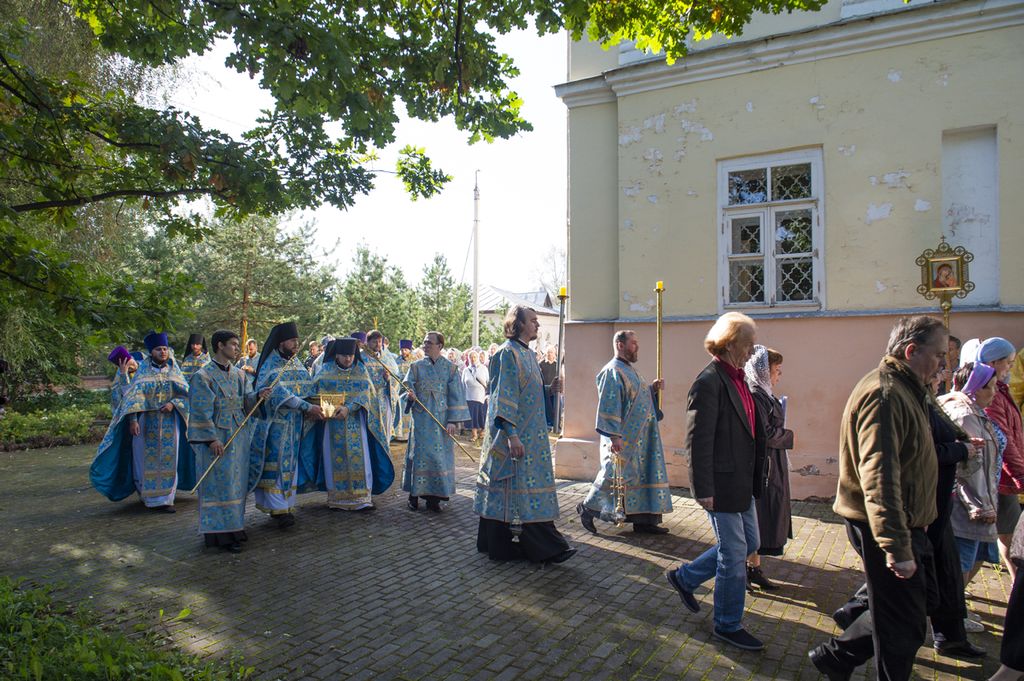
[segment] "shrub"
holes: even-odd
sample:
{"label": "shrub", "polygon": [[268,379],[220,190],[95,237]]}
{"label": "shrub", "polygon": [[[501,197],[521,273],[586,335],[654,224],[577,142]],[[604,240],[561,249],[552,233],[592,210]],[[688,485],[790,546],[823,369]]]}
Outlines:
{"label": "shrub", "polygon": [[[38,411],[26,414],[15,412],[8,412],[0,421],[0,448],[6,449],[27,448],[78,444],[95,441],[102,437],[103,430],[93,426],[98,406],[91,409],[73,407],[52,411]],[[106,406],[107,419],[109,419],[109,405]]]}
{"label": "shrub", "polygon": [[237,681],[249,678],[254,669],[244,667],[234,660],[226,664],[203,662],[196,657],[158,647],[155,634],[149,633],[137,639],[100,627],[93,613],[84,610],[72,611],[56,607],[47,589],[26,589],[6,577],[0,579],[0,678],[30,681],[72,679],[76,681]]}

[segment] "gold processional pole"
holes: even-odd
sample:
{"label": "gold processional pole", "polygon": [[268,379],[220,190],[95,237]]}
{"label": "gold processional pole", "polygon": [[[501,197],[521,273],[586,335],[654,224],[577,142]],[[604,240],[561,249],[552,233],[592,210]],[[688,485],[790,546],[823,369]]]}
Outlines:
{"label": "gold processional pole", "polygon": [[[563,286],[560,288],[558,296],[560,302],[559,315],[558,350],[557,349],[556,379],[561,379],[564,354],[563,346],[564,342],[565,319],[566,313],[566,302],[569,297],[567,293],[567,288]],[[561,436],[563,421],[564,401],[562,397],[564,394],[564,389],[555,396],[556,402],[556,410],[555,431]]]}
{"label": "gold processional pole", "polygon": [[[940,244],[934,249],[926,249],[915,261],[921,271],[921,282],[916,291],[930,301],[938,298],[945,328],[949,330],[953,298],[965,298],[976,286],[969,278],[969,263],[973,261],[974,255],[961,246],[952,247],[946,241],[944,236],[940,236]],[[946,366],[950,370],[956,366],[955,358],[951,357],[947,351]]]}
{"label": "gold processional pole", "polygon": [[427,408],[407,385],[379,359],[371,353],[364,353],[369,356],[381,365],[387,373],[401,385],[413,398],[414,402],[420,405],[431,418],[441,429],[461,450],[472,462],[477,463],[477,459],[475,459],[455,437],[448,433],[446,426],[442,424],[432,412]]}
{"label": "gold processional pole", "polygon": [[[656,378],[660,381],[663,377],[662,369],[663,327],[663,294],[665,290],[664,281],[657,281],[656,286],[654,290],[657,296],[656,319]],[[659,411],[662,407],[662,402],[663,390],[658,390],[658,405]]]}
{"label": "gold processional pole", "polygon": [[[224,454],[215,457],[199,479],[194,487],[187,492],[191,494],[196,493],[201,484],[219,461],[225,457],[229,446],[251,417],[265,400],[261,397],[249,411],[241,423],[232,434],[224,446]],[[294,354],[283,367],[276,378],[268,387],[272,393],[272,391],[283,376],[285,368],[298,356]]]}

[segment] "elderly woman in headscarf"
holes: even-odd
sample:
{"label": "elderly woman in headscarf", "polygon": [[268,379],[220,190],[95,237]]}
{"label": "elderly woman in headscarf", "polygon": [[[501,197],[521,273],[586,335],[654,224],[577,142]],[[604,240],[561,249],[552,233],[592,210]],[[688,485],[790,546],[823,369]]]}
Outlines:
{"label": "elderly woman in headscarf", "polygon": [[1021,514],[1021,510],[1017,495],[1024,492],[1024,430],[1020,411],[1010,396],[1007,383],[1016,353],[1014,346],[1004,338],[994,337],[983,341],[978,349],[977,359],[995,369],[997,391],[992,403],[984,410],[990,419],[1000,428],[1007,438],[1007,444],[1004,451],[999,486],[999,502],[997,511],[996,528],[998,535],[1000,555],[1012,579],[1016,576],[1016,566],[1009,558],[1009,549],[1015,527]]}
{"label": "elderly woman in headscarf", "polygon": [[[996,371],[987,364],[968,362],[955,373],[953,379],[953,391],[937,399],[940,405],[950,418],[970,436],[975,443],[982,442],[981,453],[957,464],[954,497],[950,519],[959,554],[965,585],[969,583],[984,562],[999,562],[999,556],[995,546],[997,535],[995,526],[999,497],[997,482],[1000,476],[1000,457],[1006,445],[1006,439],[999,427],[993,423],[983,410],[992,403],[997,391]],[[964,622],[969,631],[979,631],[980,622],[973,625]]]}
{"label": "elderly woman in headscarf", "polygon": [[786,450],[792,448],[794,439],[793,431],[785,428],[785,412],[782,403],[774,395],[774,388],[781,376],[783,356],[778,352],[760,345],[755,345],[753,354],[744,367],[747,382],[753,395],[755,404],[765,425],[766,435],[768,471],[766,488],[760,498],[756,499],[760,544],[758,550],[747,557],[747,588],[756,585],[769,591],[779,588],[765,576],[761,567],[761,555],[782,556],[787,539],[792,538],[791,499],[788,475],[788,459]]}

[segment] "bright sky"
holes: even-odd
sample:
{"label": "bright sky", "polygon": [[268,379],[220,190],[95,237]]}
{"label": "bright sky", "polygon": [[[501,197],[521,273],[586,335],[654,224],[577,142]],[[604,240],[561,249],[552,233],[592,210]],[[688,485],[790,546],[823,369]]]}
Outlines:
{"label": "bright sky", "polygon": [[[456,130],[450,119],[436,124],[405,120],[398,127],[396,144],[380,152],[379,169],[393,170],[398,149],[407,144],[425,147],[435,166],[454,176],[440,196],[412,201],[394,174],[378,174],[375,190],[346,212],[328,206],[297,216],[318,225],[318,245],[329,249],[341,238],[347,243],[363,242],[402,269],[413,284],[419,281],[423,268],[438,251],[446,257],[454,277],[472,284],[472,253],[467,263],[473,220],[473,178],[479,170],[481,246],[480,253],[480,283],[520,292],[540,288],[535,275],[539,260],[552,246],[566,247],[566,109],[552,89],[566,78],[566,39],[564,34],[539,37],[528,31],[497,37],[497,48],[512,57],[522,73],[511,85],[524,101],[523,115],[536,129],[515,138],[468,146],[466,135]],[[189,62],[190,82],[171,98],[172,103],[197,115],[205,125],[235,135],[252,126],[261,108],[269,108],[271,99],[254,81],[223,66],[226,46]],[[339,248],[331,260],[343,274],[351,263],[351,255]]]}

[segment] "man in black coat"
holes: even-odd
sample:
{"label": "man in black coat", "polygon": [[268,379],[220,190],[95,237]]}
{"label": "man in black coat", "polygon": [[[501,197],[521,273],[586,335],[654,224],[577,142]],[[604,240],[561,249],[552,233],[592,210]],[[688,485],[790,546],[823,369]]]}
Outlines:
{"label": "man in black coat", "polygon": [[731,312],[719,317],[703,342],[713,359],[697,378],[690,390],[688,408],[688,442],[691,486],[695,499],[707,512],[718,543],[693,561],[665,574],[689,611],[698,612],[701,607],[692,593],[700,585],[714,576],[714,636],[728,643],[745,650],[762,650],[765,644],[743,629],[741,622],[746,592],[746,557],[758,549],[759,537],[754,499],[764,488],[766,445],[764,425],[758,415],[743,369],[752,352],[755,341],[756,325],[747,315]]}

